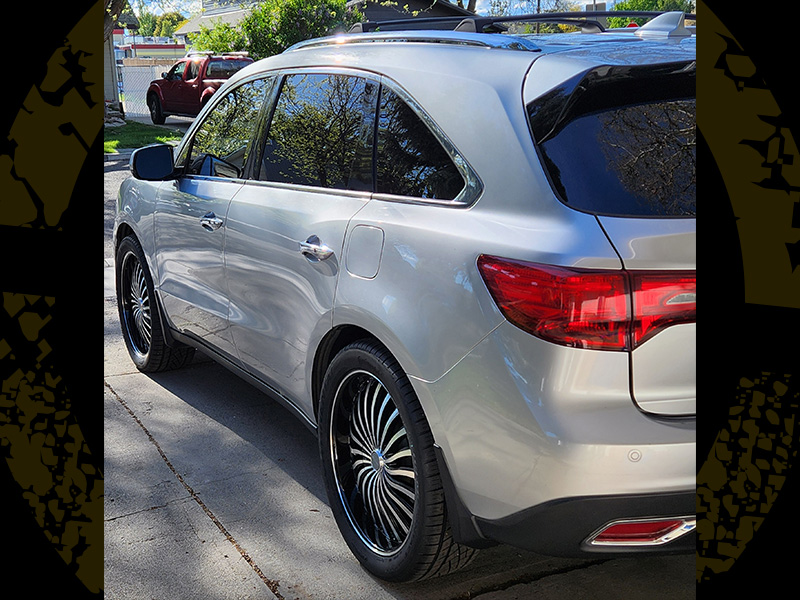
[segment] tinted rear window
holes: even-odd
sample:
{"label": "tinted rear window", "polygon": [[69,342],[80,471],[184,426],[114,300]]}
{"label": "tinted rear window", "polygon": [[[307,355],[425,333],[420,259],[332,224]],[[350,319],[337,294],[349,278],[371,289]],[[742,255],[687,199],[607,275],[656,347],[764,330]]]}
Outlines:
{"label": "tinted rear window", "polygon": [[217,60],[211,60],[207,66],[206,75],[207,78],[220,79],[226,79],[228,78],[239,70],[252,63],[252,60],[230,59],[221,59]]}
{"label": "tinted rear window", "polygon": [[[677,78],[631,78],[613,80],[607,78],[599,82],[591,77],[583,78],[578,85],[567,86],[549,99],[532,103],[528,108],[536,141],[553,188],[564,203],[577,209],[597,214],[621,216],[688,217],[696,216],[696,102],[694,97],[662,97],[678,89],[685,93],[693,89],[694,77],[688,78],[684,70],[681,85],[676,86]],[[646,95],[635,98],[636,102],[624,103],[636,94],[627,94],[631,90],[640,90],[643,86],[648,89]],[[559,105],[563,110],[553,110]]]}

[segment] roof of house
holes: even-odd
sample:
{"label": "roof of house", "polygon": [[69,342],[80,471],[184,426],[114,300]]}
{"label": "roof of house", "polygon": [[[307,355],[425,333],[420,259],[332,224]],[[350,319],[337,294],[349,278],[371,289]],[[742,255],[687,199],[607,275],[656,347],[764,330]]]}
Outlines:
{"label": "roof of house", "polygon": [[234,25],[243,19],[248,13],[250,9],[235,9],[237,10],[224,11],[202,14],[191,18],[176,29],[173,35],[184,35],[199,32],[201,25],[211,29],[218,22]]}

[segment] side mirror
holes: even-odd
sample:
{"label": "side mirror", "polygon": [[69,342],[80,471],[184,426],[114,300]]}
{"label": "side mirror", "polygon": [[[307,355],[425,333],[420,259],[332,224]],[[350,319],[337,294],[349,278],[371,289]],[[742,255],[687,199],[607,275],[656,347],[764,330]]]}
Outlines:
{"label": "side mirror", "polygon": [[161,78],[164,79],[166,79],[168,75],[168,73],[166,72],[162,72],[161,74]]}
{"label": "side mirror", "polygon": [[137,179],[152,181],[160,181],[172,178],[174,168],[173,147],[167,144],[156,144],[137,149],[132,153],[130,161],[130,168],[133,176]]}

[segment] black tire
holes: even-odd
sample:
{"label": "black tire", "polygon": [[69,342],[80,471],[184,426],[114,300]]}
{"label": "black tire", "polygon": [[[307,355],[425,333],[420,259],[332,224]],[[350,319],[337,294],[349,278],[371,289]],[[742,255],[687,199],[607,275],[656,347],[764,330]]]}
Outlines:
{"label": "black tire", "polygon": [[152,94],[148,99],[148,107],[150,112],[151,120],[154,124],[160,125],[165,123],[166,116],[164,114],[162,108],[161,103],[158,97]]}
{"label": "black tire", "polygon": [[409,381],[397,362],[381,345],[370,341],[360,341],[347,346],[332,361],[325,376],[320,399],[319,436],[325,486],[332,511],[346,544],[364,567],[376,577],[389,581],[413,581],[446,574],[464,566],[474,557],[476,550],[454,543],[448,523],[444,495],[433,445],[433,438],[422,409]]}
{"label": "black tire", "polygon": [[116,287],[118,308],[123,337],[130,356],[137,368],[143,372],[158,372],[178,368],[184,365],[193,358],[194,349],[184,345],[169,347],[164,338],[161,316],[155,295],[153,283],[141,245],[135,237],[129,236],[123,239],[119,245],[116,257]]}

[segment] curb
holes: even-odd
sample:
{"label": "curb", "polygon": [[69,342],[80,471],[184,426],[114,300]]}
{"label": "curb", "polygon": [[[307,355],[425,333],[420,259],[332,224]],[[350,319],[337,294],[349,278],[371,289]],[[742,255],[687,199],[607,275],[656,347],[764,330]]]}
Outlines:
{"label": "curb", "polygon": [[129,161],[132,153],[134,149],[121,149],[116,153],[104,153],[104,162],[113,161]]}

